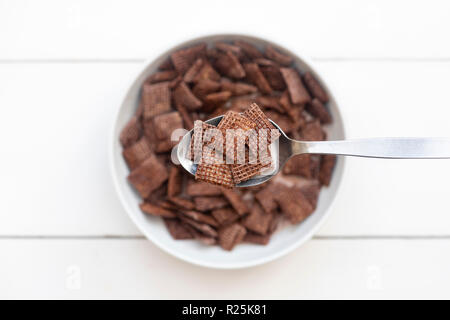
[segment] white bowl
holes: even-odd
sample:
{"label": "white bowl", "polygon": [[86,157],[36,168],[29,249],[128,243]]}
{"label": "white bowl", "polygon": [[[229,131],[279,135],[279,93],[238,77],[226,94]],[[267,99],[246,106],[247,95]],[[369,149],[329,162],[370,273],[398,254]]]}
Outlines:
{"label": "white bowl", "polygon": [[217,246],[210,247],[193,240],[173,240],[166,229],[162,219],[146,215],[139,209],[140,197],[127,180],[129,170],[122,156],[122,148],[119,142],[119,135],[122,129],[135,112],[138,106],[138,102],[141,85],[148,76],[156,71],[159,65],[175,50],[201,42],[212,43],[219,41],[243,40],[262,48],[269,44],[293,57],[296,67],[303,72],[310,71],[319,80],[330,96],[329,109],[333,118],[333,124],[327,128],[328,139],[344,139],[344,127],[340,113],[333,95],[312,64],[285,48],[273,42],[250,36],[232,34],[228,35],[212,35],[198,38],[184,42],[149,60],[130,87],[124,98],[114,122],[110,144],[110,165],[114,183],[119,197],[122,204],[128,214],[143,234],[157,246],[176,257],[194,264],[211,268],[234,269],[259,265],[276,259],[290,252],[312,237],[325,220],[332,209],[332,205],[342,178],[344,167],[344,159],[339,157],[330,186],[321,190],[318,206],[314,213],[299,225],[288,226],[273,235],[268,245],[241,244],[235,247],[231,252],[225,251]]}

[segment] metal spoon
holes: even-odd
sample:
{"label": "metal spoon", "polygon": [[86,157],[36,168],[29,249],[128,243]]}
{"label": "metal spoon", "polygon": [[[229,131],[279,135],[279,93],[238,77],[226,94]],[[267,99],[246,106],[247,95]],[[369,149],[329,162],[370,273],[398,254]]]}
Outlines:
{"label": "metal spoon", "polygon": [[[279,152],[271,152],[275,166],[274,170],[263,175],[256,176],[237,185],[237,187],[246,187],[258,185],[269,180],[280,171],[288,159],[295,155],[304,154],[326,154],[378,158],[401,159],[439,159],[450,158],[450,138],[374,138],[350,140],[332,141],[299,141],[291,139],[287,136],[277,124],[270,120],[275,127],[280,131],[281,135],[278,141],[273,144],[275,149],[278,148]],[[179,162],[187,171],[194,175],[197,169],[197,165],[185,157],[186,156],[193,130],[190,130],[182,139],[178,145],[176,151]],[[223,116],[210,119],[206,122],[217,127]]]}

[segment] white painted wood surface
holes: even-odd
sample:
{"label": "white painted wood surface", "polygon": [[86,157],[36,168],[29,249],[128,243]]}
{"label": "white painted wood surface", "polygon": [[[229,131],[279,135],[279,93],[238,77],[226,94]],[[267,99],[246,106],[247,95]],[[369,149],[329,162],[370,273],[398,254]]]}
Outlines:
{"label": "white painted wood surface", "polygon": [[266,36],[312,57],[336,95],[344,116],[348,137],[397,136],[450,136],[449,116],[450,44],[446,40],[450,26],[450,3],[443,1],[418,2],[414,1],[278,1],[280,8],[271,2],[239,2],[239,11],[234,3],[151,1],[0,1],[0,154],[1,158],[0,179],[0,298],[374,298],[449,298],[449,275],[450,204],[448,200],[449,161],[396,161],[365,159],[349,159],[344,181],[330,218],[314,239],[288,256],[267,265],[247,270],[224,272],[194,267],[170,257],[143,239],[120,206],[112,187],[107,164],[107,149],[109,129],[125,90],[146,59],[178,41],[209,32],[238,32]]}
{"label": "white painted wood surface", "polygon": [[450,2],[443,0],[429,0],[426,5],[421,1],[401,1],[377,0],[366,1],[352,0],[334,1],[330,0],[300,1],[280,0],[276,2],[251,0],[247,1],[233,0],[225,1],[184,1],[106,0],[44,0],[39,2],[22,0],[1,0],[0,5],[0,27],[4,49],[0,54],[4,59],[145,59],[152,51],[194,36],[216,32],[233,32],[265,35],[276,40],[289,43],[314,57],[377,58],[383,57],[418,58],[449,58],[450,48],[447,40],[450,15]]}
{"label": "white painted wood surface", "polygon": [[[0,235],[135,235],[139,234],[122,210],[111,185],[107,157],[108,136],[115,112],[128,84],[142,63],[17,63],[13,64],[0,64],[0,105],[4,106],[3,115],[0,119],[0,152],[4,165],[0,168],[1,190],[5,196],[0,203]],[[447,160],[426,160],[422,161],[358,159],[349,158],[347,170],[333,214],[319,234],[324,235],[450,235],[450,221],[447,184],[450,179],[450,168]],[[450,110],[446,85],[450,79],[450,62],[317,62],[335,91],[343,111],[349,137],[395,136],[450,136],[448,121]],[[414,77],[408,71],[414,69]]]}
{"label": "white painted wood surface", "polygon": [[313,240],[289,255],[263,266],[248,269],[228,271],[207,269],[182,262],[166,254],[147,241],[143,240],[6,240],[0,242],[2,261],[0,265],[0,278],[2,285],[0,298],[110,298],[139,299],[143,298],[204,299],[273,299],[352,298],[356,299],[407,298],[437,298],[448,297],[450,259],[445,253],[450,250],[450,240],[437,241],[431,240]]}

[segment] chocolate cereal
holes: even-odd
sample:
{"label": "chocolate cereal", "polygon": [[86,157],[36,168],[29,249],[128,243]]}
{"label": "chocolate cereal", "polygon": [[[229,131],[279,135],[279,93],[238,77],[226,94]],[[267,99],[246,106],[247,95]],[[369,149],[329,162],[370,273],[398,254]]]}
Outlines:
{"label": "chocolate cereal", "polygon": [[[271,162],[270,149],[260,150],[259,140],[266,139],[268,146],[280,137],[276,129],[273,136],[264,134],[260,129],[274,130],[271,119],[294,139],[317,141],[326,139],[326,126],[333,121],[328,108],[329,95],[312,73],[297,70],[293,57],[282,50],[271,46],[259,47],[250,42],[237,40],[233,42],[221,41],[211,45],[199,43],[172,52],[156,71],[143,81],[137,111],[124,126],[120,136],[124,159],[130,171],[128,181],[142,199],[140,206],[141,211],[153,219],[162,219],[171,237],[181,241],[196,241],[208,246],[218,246],[228,251],[243,243],[266,246],[285,220],[295,225],[301,223],[315,211],[320,197],[320,190],[331,184],[336,156],[300,155],[291,158],[275,178],[261,185],[248,188],[234,188],[236,184],[261,173]],[[171,162],[170,155],[173,147],[177,142],[171,140],[172,132],[178,128],[195,129],[191,141],[189,160],[197,161],[197,173],[193,177],[181,167]],[[216,142],[213,128],[223,135],[223,153],[213,157],[212,147]],[[240,135],[226,141],[226,129],[240,129]],[[217,116],[225,116],[217,127],[208,125],[205,121]],[[226,163],[227,150],[233,152],[232,160],[243,159],[244,163]],[[243,148],[238,150],[235,144],[239,139],[244,142]],[[266,150],[264,158],[252,157]]]}

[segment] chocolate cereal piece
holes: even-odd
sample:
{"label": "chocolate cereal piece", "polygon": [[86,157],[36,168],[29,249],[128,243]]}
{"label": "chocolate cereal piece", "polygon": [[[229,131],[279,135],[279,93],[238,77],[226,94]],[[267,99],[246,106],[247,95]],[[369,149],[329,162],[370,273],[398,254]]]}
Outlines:
{"label": "chocolate cereal piece", "polygon": [[299,191],[305,196],[312,206],[313,206],[314,210],[316,209],[319,195],[320,191],[320,186],[317,180],[311,180],[314,182],[298,187]]}
{"label": "chocolate cereal piece", "polygon": [[219,225],[218,223],[213,216],[196,211],[192,210],[187,210],[189,211],[183,211],[182,214],[187,217],[195,221],[200,223],[204,223],[214,227],[218,227]]}
{"label": "chocolate cereal piece", "polygon": [[291,64],[293,60],[290,56],[283,54],[271,46],[267,46],[265,52],[265,56],[269,59],[275,61],[281,65],[285,66],[289,66]]}
{"label": "chocolate cereal piece", "polygon": [[268,65],[270,66],[260,66],[260,68],[263,74],[267,80],[271,88],[278,91],[282,91],[286,89],[286,85],[283,77],[278,66]]}
{"label": "chocolate cereal piece", "polygon": [[179,137],[181,138],[177,141],[171,141],[171,139],[161,140],[157,143],[154,150],[155,152],[156,153],[162,156],[165,153],[167,153],[173,149],[173,148],[179,141],[182,137]]}
{"label": "chocolate cereal piece", "polygon": [[193,220],[189,218],[182,216],[178,217],[185,223],[189,225],[198,231],[210,237],[217,237],[218,235],[217,231],[209,225],[204,223],[200,223]]}
{"label": "chocolate cereal piece", "polygon": [[300,137],[299,133],[306,125],[308,116],[306,112],[304,112],[304,107],[305,106],[301,105],[297,108],[294,108],[292,111],[294,118],[293,130],[294,130],[293,134],[292,134],[295,139],[300,139]]}
{"label": "chocolate cereal piece", "polygon": [[296,125],[291,119],[291,118],[284,114],[282,114],[270,110],[265,112],[265,115],[270,119],[276,123],[283,131],[284,132],[288,134],[292,133],[296,130],[297,126]]}
{"label": "chocolate cereal piece", "polygon": [[192,196],[190,197],[203,196],[218,196],[222,195],[222,189],[219,187],[205,182],[195,181],[190,180],[187,185],[186,191],[187,195]]}
{"label": "chocolate cereal piece", "polygon": [[194,237],[192,233],[190,231],[180,220],[176,219],[164,219],[164,224],[165,222],[166,227],[173,238],[177,240],[193,239]]}
{"label": "chocolate cereal piece", "polygon": [[276,199],[282,211],[293,225],[301,222],[307,218],[314,210],[313,207],[305,196],[295,188],[288,188],[284,192],[277,195]]}
{"label": "chocolate cereal piece", "polygon": [[168,70],[166,71],[161,71],[149,76],[145,81],[145,83],[154,84],[154,83],[163,82],[169,81],[174,79],[178,76],[178,72],[174,70]]}
{"label": "chocolate cereal piece", "polygon": [[146,138],[142,137],[140,140],[131,146],[123,150],[123,155],[129,168],[133,170],[139,166],[148,158],[153,155],[149,144]]}
{"label": "chocolate cereal piece", "polygon": [[272,93],[272,89],[269,84],[267,80],[264,76],[259,67],[256,63],[248,63],[244,64],[244,69],[246,73],[248,80],[258,87],[260,91],[264,94],[270,95]]}
{"label": "chocolate cereal piece", "polygon": [[223,42],[216,42],[215,45],[216,48],[223,52],[231,51],[236,57],[240,59],[244,58],[244,54],[243,49],[238,46],[229,43]]}
{"label": "chocolate cereal piece", "polygon": [[247,42],[239,40],[235,41],[234,40],[234,44],[242,49],[247,56],[251,59],[254,59],[263,58],[263,54],[260,52],[258,48]]}
{"label": "chocolate cereal piece", "polygon": [[288,160],[283,168],[283,173],[289,175],[299,175],[304,177],[310,179],[317,177],[319,170],[320,160],[320,156],[316,155],[305,154],[301,155],[297,155]]}
{"label": "chocolate cereal piece", "polygon": [[232,250],[235,246],[241,242],[247,233],[245,227],[238,223],[234,223],[223,227],[219,230],[219,244],[223,249],[228,251]]}
{"label": "chocolate cereal piece", "polygon": [[[270,165],[270,162],[263,164],[259,157],[253,164],[249,160],[248,152],[247,150],[244,164],[238,164],[240,163],[230,165],[233,179],[234,183],[238,184],[244,181],[246,181],[255,176],[261,173],[262,169]],[[257,148],[253,148],[254,150]]]}
{"label": "chocolate cereal piece", "polygon": [[206,95],[204,99],[205,103],[215,106],[219,105],[226,102],[231,96],[231,92],[229,91],[223,91],[219,92],[211,93],[207,95]]}
{"label": "chocolate cereal piece", "polygon": [[181,173],[181,169],[177,166],[171,166],[168,178],[167,196],[169,197],[173,197],[181,193],[182,181]]}
{"label": "chocolate cereal piece", "polygon": [[321,162],[319,176],[319,180],[322,185],[329,186],[334,168],[336,163],[336,156],[334,155],[323,155],[321,159]]}
{"label": "chocolate cereal piece", "polygon": [[199,44],[194,46],[184,49],[179,50],[171,54],[171,59],[173,64],[175,68],[179,74],[184,74],[190,67],[198,58],[206,58],[206,44]]}
{"label": "chocolate cereal piece", "polygon": [[191,91],[189,87],[187,86],[185,82],[181,82],[176,88],[173,93],[176,103],[185,106],[188,110],[192,111],[197,110],[202,107],[202,101],[197,98]]}
{"label": "chocolate cereal piece", "polygon": [[175,130],[183,127],[183,122],[179,112],[171,112],[154,117],[154,127],[155,133],[158,139],[163,140],[170,139],[173,132]]}
{"label": "chocolate cereal piece", "polygon": [[300,139],[300,137],[296,135],[299,129],[304,128],[306,124],[306,120],[304,110],[304,105],[300,104],[301,105],[295,105],[291,103],[288,91],[284,91],[280,98],[280,104],[289,116],[289,119],[292,124],[290,129],[293,131],[292,134],[294,139]]}
{"label": "chocolate cereal piece", "polygon": [[248,163],[244,163],[242,164],[235,164],[231,165],[231,169],[233,180],[236,185],[248,180],[253,177],[261,173],[261,171],[264,167],[261,164],[257,163],[252,164]]}
{"label": "chocolate cereal piece", "polygon": [[221,88],[221,84],[218,82],[208,79],[204,79],[196,83],[192,90],[193,94],[197,97],[203,100],[208,94],[213,93],[217,91]]}
{"label": "chocolate cereal piece", "polygon": [[[174,204],[166,200],[162,201],[161,200],[153,201],[148,200],[148,202],[152,203],[161,207],[162,208],[172,211],[176,212],[179,208]],[[165,194],[164,194],[160,196],[163,197],[165,197]]]}
{"label": "chocolate cereal piece", "polygon": [[279,101],[280,105],[293,121],[295,123],[300,123],[301,120],[303,126],[304,119],[300,120],[299,115],[301,116],[301,114],[304,108],[304,104],[296,105],[292,104],[290,100],[289,92],[287,90],[282,93],[282,94],[279,99]]}
{"label": "chocolate cereal piece", "polygon": [[212,215],[218,223],[222,226],[232,223],[238,220],[240,217],[236,212],[236,211],[230,208],[223,208],[221,209],[217,209],[212,211]]}
{"label": "chocolate cereal piece", "polygon": [[189,227],[190,232],[192,232],[194,236],[195,239],[206,245],[212,246],[217,244],[217,238],[215,237],[210,236],[206,235],[205,234],[198,231],[194,228],[189,225],[185,224],[186,227]]}
{"label": "chocolate cereal piece", "polygon": [[250,105],[250,106],[244,113],[243,111],[243,116],[250,120],[256,124],[256,128],[254,128],[258,130],[263,129],[271,130],[267,134],[269,139],[269,143],[274,142],[269,138],[274,137],[272,138],[277,139],[281,135],[274,125],[270,122],[268,118],[262,111],[256,103],[254,103]]}
{"label": "chocolate cereal piece", "polygon": [[251,232],[247,232],[243,240],[243,242],[246,242],[254,244],[262,245],[266,245],[269,243],[271,235],[270,234],[266,235],[262,235]]}
{"label": "chocolate cereal piece", "polygon": [[167,189],[167,183],[164,182],[158,187],[153,191],[150,193],[148,197],[144,198],[144,201],[147,202],[157,205],[158,205],[166,209],[173,210],[175,206],[171,205],[168,205],[165,200],[162,200],[166,197]]}
{"label": "chocolate cereal piece", "polygon": [[252,61],[256,63],[261,67],[269,67],[267,66],[279,67],[279,64],[272,60],[264,58],[257,58],[259,59],[255,59]]}
{"label": "chocolate cereal piece", "polygon": [[247,205],[243,200],[241,195],[238,191],[234,190],[231,190],[223,189],[222,192],[224,196],[238,214],[239,216],[243,216],[249,212],[249,209]]}
{"label": "chocolate cereal piece", "polygon": [[281,105],[279,101],[280,100],[278,97],[274,96],[257,96],[255,100],[258,105],[265,109],[271,109],[279,113],[285,113],[285,110]]}
{"label": "chocolate cereal piece", "polygon": [[241,129],[245,131],[255,129],[256,125],[255,123],[254,123],[249,119],[243,116],[236,112],[232,111],[228,111],[224,116],[217,127],[219,130],[234,129]]}
{"label": "chocolate cereal piece", "polygon": [[200,211],[207,211],[222,208],[228,205],[228,202],[222,197],[195,197],[194,200],[196,209]]}
{"label": "chocolate cereal piece", "polygon": [[221,120],[217,127],[218,129],[222,131],[225,136],[225,134],[227,129],[240,129],[244,131],[244,132],[250,130],[256,129],[256,125],[254,122],[240,114],[234,111],[228,111]]}
{"label": "chocolate cereal piece", "polygon": [[281,68],[280,70],[288,89],[290,96],[292,104],[302,104],[310,102],[311,98],[308,92],[304,86],[300,77],[298,73],[295,69],[289,68]]}
{"label": "chocolate cereal piece", "polygon": [[214,141],[214,136],[216,127],[204,122],[197,120],[194,124],[194,129],[189,148],[190,154],[188,154],[188,159],[195,162],[195,163],[199,163],[203,154],[206,150],[203,149],[207,146]]}
{"label": "chocolate cereal piece", "polygon": [[183,77],[181,76],[177,76],[177,77],[170,81],[168,87],[169,85],[169,89],[173,90],[175,88],[183,81]]}
{"label": "chocolate cereal piece", "polygon": [[246,74],[239,60],[230,50],[224,53],[220,53],[218,58],[215,62],[214,66],[218,69],[219,72],[228,77],[235,79],[240,79],[244,78]]}
{"label": "chocolate cereal piece", "polygon": [[200,70],[197,74],[194,79],[194,82],[197,83],[203,80],[209,80],[217,82],[220,81],[220,76],[218,72],[212,67],[210,63],[206,62],[205,62]]}
{"label": "chocolate cereal piece", "polygon": [[169,58],[165,59],[160,65],[158,69],[163,71],[167,71],[174,70],[174,65],[173,67],[172,61],[169,56]]}
{"label": "chocolate cereal piece", "polygon": [[323,103],[327,103],[329,100],[329,98],[326,92],[319,83],[311,74],[310,72],[306,72],[303,77],[304,82],[309,91],[312,95],[314,97],[318,99],[319,99],[319,101]]}
{"label": "chocolate cereal piece", "polygon": [[284,186],[281,186],[281,185],[277,183],[269,182],[269,185],[264,188],[256,193],[255,197],[265,212],[270,213],[276,210],[278,205],[275,199],[276,195],[280,192],[282,192]]}
{"label": "chocolate cereal piece", "polygon": [[140,194],[143,199],[147,198],[150,194],[164,183],[168,179],[168,175],[165,166],[160,163],[161,162],[153,155],[146,160],[137,168],[132,171],[129,176],[128,179],[130,182]]}
{"label": "chocolate cereal piece", "polygon": [[171,107],[171,95],[168,82],[160,82],[162,83],[150,84],[144,84],[142,90],[143,112],[144,119],[148,119],[166,112],[170,111]]}
{"label": "chocolate cereal piece", "polygon": [[[225,145],[223,153],[228,158],[234,155],[233,162],[234,164],[240,159],[239,150],[240,143],[249,143],[249,137],[246,133],[250,130],[255,130],[257,125],[252,121],[236,112],[232,111],[228,111],[222,119],[218,125],[217,128],[222,131],[222,134],[225,139]],[[232,139],[228,139],[231,137],[228,134],[228,129],[233,129]],[[249,134],[256,134],[256,131],[253,131]],[[235,180],[234,183],[240,183]],[[233,149],[233,151],[229,150]]]}
{"label": "chocolate cereal piece", "polygon": [[186,72],[183,78],[183,79],[185,83],[189,83],[193,82],[196,77],[203,66],[204,62],[205,63],[203,59],[200,58],[196,60]]}
{"label": "chocolate cereal piece", "polygon": [[315,98],[311,100],[311,102],[306,105],[306,109],[310,114],[319,119],[319,120],[322,124],[326,124],[331,123],[332,119],[331,120],[331,116],[326,108],[319,99]]}
{"label": "chocolate cereal piece", "polygon": [[230,91],[233,96],[237,96],[251,94],[257,92],[257,87],[246,83],[240,82],[232,82],[228,80],[223,79],[220,83],[222,92],[223,91]]}
{"label": "chocolate cereal piece", "polygon": [[269,227],[269,234],[273,234],[274,233],[279,229],[280,223],[284,218],[282,213],[277,212],[274,216]]}
{"label": "chocolate cereal piece", "polygon": [[195,209],[195,204],[190,200],[179,197],[169,197],[169,199],[168,200],[179,208],[182,209],[187,210],[191,210]]}
{"label": "chocolate cereal piece", "polygon": [[243,220],[242,223],[247,229],[259,234],[263,235],[267,233],[272,219],[272,214],[264,211],[258,203],[254,203],[250,212]]}
{"label": "chocolate cereal piece", "polygon": [[167,140],[158,141],[155,147],[154,151],[159,154],[168,152],[176,145],[177,141],[172,141],[169,139]]}
{"label": "chocolate cereal piece", "polygon": [[[261,169],[271,164],[272,160],[270,153],[270,144],[278,139],[281,134],[277,128],[272,124],[256,103],[253,103],[246,111],[242,113],[243,116],[249,119],[256,124],[255,131],[256,129],[258,141],[256,145],[249,140],[249,151],[254,155],[258,155],[258,157],[256,165],[250,166],[248,165],[240,168],[233,166],[232,171],[235,182],[239,180],[244,179],[251,174],[255,175],[259,174]],[[260,149],[264,144],[268,146],[265,153],[261,152],[265,149]],[[235,176],[241,176],[238,178]]]}
{"label": "chocolate cereal piece", "polygon": [[175,103],[177,109],[183,121],[184,127],[189,130],[191,130],[192,129],[194,125],[193,120],[190,115],[190,114],[185,106],[181,104],[177,103]]}
{"label": "chocolate cereal piece", "polygon": [[143,202],[145,203],[140,204],[140,209],[145,213],[156,216],[167,218],[175,218],[176,216],[174,212],[160,207],[161,206],[153,205],[154,204],[147,202]]}
{"label": "chocolate cereal piece", "polygon": [[204,115],[199,114],[201,113],[195,112],[193,112],[191,113],[193,121],[195,122],[195,121],[204,119]]}
{"label": "chocolate cereal piece", "polygon": [[242,112],[246,110],[250,104],[254,102],[254,99],[249,97],[237,97],[231,100],[231,104],[229,110],[237,112]]}
{"label": "chocolate cereal piece", "polygon": [[301,133],[302,139],[302,140],[307,141],[321,141],[325,139],[325,134],[318,120],[314,120],[316,121],[307,122]]}
{"label": "chocolate cereal piece", "polygon": [[193,235],[194,239],[199,241],[204,244],[207,245],[211,246],[217,244],[217,236],[214,237],[212,236],[207,235],[199,231],[195,228],[193,227],[189,224],[185,222],[182,222],[185,228]]}
{"label": "chocolate cereal piece", "polygon": [[142,128],[138,117],[137,116],[133,116],[127,124],[122,130],[120,134],[120,141],[123,147],[127,148],[136,143],[139,139],[141,135]]}
{"label": "chocolate cereal piece", "polygon": [[217,59],[220,53],[220,51],[216,48],[212,47],[214,48],[207,48],[206,53],[207,57],[211,60],[209,61],[213,61]]}

